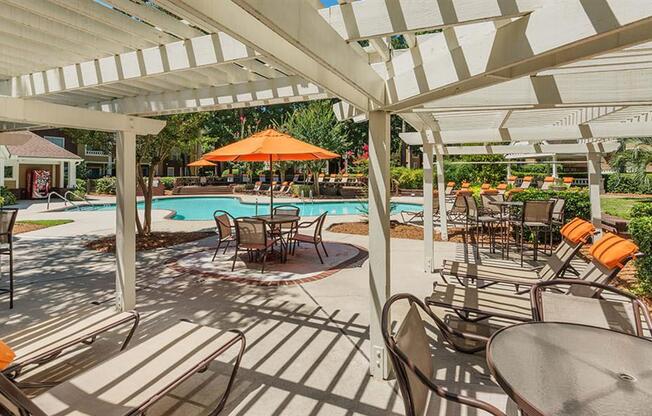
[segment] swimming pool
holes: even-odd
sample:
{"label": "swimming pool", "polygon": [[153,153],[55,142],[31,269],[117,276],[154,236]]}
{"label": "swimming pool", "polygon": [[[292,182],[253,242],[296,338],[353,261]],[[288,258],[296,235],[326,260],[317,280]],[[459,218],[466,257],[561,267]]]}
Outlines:
{"label": "swimming pool", "polygon": [[[174,211],[176,213],[171,218],[177,220],[211,220],[213,212],[218,209],[226,211],[235,217],[269,214],[269,204],[267,200],[261,200],[256,208],[256,203],[244,203],[239,198],[229,197],[174,197],[153,199],[153,209]],[[301,216],[317,216],[327,211],[331,215],[353,215],[360,214],[360,210],[366,207],[366,203],[354,201],[326,201],[304,202],[297,201],[292,203],[301,209]],[[393,212],[399,212],[403,210],[421,210],[421,204],[393,203]],[[115,210],[115,204],[104,204],[106,205],[84,206],[80,208],[83,210]],[[142,209],[144,203],[140,202],[137,208]],[[285,205],[286,203],[275,203],[275,205]]]}

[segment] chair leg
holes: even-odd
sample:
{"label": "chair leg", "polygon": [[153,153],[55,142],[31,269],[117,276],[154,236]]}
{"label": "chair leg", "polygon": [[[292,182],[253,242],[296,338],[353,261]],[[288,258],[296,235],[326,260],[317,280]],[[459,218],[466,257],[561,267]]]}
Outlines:
{"label": "chair leg", "polygon": [[261,273],[265,273],[264,272],[267,256],[267,251],[266,249],[263,253],[262,262]]}
{"label": "chair leg", "polygon": [[329,254],[328,254],[323,241],[324,240],[320,241],[321,243],[322,248],[325,253],[326,257],[329,257]]}
{"label": "chair leg", "polygon": [[9,263],[10,271],[9,269],[10,279],[10,309],[13,309],[14,287],[13,265],[13,248],[11,244],[10,243]]}
{"label": "chair leg", "polygon": [[314,243],[315,249],[317,253],[321,263],[322,264],[324,263],[321,255],[318,248],[318,244],[316,243],[315,244]]}
{"label": "chair leg", "polygon": [[219,251],[221,245],[221,241],[219,241],[215,250],[214,255],[212,259],[212,261],[215,261],[215,259]]}
{"label": "chair leg", "polygon": [[523,263],[524,245],[524,227],[521,227],[520,230],[520,263],[521,267],[523,267]]}
{"label": "chair leg", "polygon": [[226,254],[226,252],[228,249],[230,245],[231,241],[232,240],[228,240],[226,243],[226,245],[224,249],[223,254]]}
{"label": "chair leg", "polygon": [[236,245],[234,257],[232,265],[232,271],[234,271],[235,264],[237,259],[238,252],[238,248],[237,245]]}

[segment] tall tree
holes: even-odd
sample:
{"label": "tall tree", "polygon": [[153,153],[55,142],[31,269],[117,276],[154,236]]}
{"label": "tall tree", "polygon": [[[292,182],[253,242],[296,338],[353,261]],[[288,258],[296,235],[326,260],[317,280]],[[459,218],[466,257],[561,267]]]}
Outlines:
{"label": "tall tree", "polygon": [[[351,143],[344,127],[344,123],[338,121],[334,114],[330,100],[323,100],[310,102],[306,107],[298,109],[288,116],[284,123],[279,126],[279,128],[296,138],[336,153],[341,154],[350,149]],[[305,162],[305,166],[312,174],[315,179],[317,178],[320,171],[324,168],[326,161],[319,160],[313,161]],[[315,194],[319,194],[319,190],[318,181],[314,179],[314,190]]]}
{"label": "tall tree", "polygon": [[623,139],[621,147],[617,152],[612,155],[610,163],[617,172],[622,173],[632,173],[636,176],[637,180],[643,183],[648,184],[650,180],[647,171],[648,166],[652,164],[652,136],[645,138],[635,138]]}

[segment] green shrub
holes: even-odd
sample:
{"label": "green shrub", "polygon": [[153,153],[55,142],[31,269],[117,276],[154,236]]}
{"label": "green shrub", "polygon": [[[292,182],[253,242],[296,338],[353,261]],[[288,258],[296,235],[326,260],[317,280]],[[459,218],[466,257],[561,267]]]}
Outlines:
{"label": "green shrub", "polygon": [[311,185],[299,184],[294,184],[296,185],[292,185],[292,189],[291,190],[292,194],[296,196],[301,197],[303,191],[303,196],[307,198],[310,194],[311,190],[313,190],[313,186]]}
{"label": "green shrub", "polygon": [[615,193],[652,194],[652,175],[648,174],[648,181],[642,181],[641,178],[633,174],[619,173],[615,174],[606,175],[605,186],[605,191]]}
{"label": "green shrub", "polygon": [[4,198],[0,197],[0,207],[4,206],[5,205],[5,201]]}
{"label": "green shrub", "polygon": [[412,169],[405,167],[396,167],[391,169],[391,178],[398,183],[399,188],[404,189],[419,189],[423,187],[423,169]]}
{"label": "green shrub", "polygon": [[95,189],[97,193],[102,194],[116,194],[116,177],[109,177],[107,176],[102,178],[97,179]]}
{"label": "green shrub", "polygon": [[16,196],[10,191],[5,187],[0,187],[0,198],[2,198],[2,202],[0,206],[10,205],[14,205],[16,202]]}
{"label": "green shrub", "polygon": [[641,202],[633,205],[630,212],[630,217],[633,218],[648,217],[652,217],[652,203],[648,202]]}
{"label": "green shrub", "polygon": [[652,216],[643,216],[632,219],[629,224],[628,229],[634,241],[638,246],[641,252],[647,255],[635,260],[637,283],[636,292],[649,295],[652,294]]}
{"label": "green shrub", "polygon": [[76,181],[75,188],[74,186],[73,192],[78,195],[83,197],[87,192],[87,187],[86,180],[84,179],[79,179],[79,177]]}
{"label": "green shrub", "polygon": [[160,178],[159,179],[160,183],[163,184],[165,190],[171,190],[174,188],[175,178],[173,177],[162,177]]}
{"label": "green shrub", "polygon": [[514,194],[513,200],[517,201],[538,200],[544,200],[554,197],[558,197],[565,200],[564,210],[566,219],[571,219],[575,217],[579,217],[590,221],[590,202],[588,189],[572,188],[570,190],[558,191],[551,190],[531,189]]}

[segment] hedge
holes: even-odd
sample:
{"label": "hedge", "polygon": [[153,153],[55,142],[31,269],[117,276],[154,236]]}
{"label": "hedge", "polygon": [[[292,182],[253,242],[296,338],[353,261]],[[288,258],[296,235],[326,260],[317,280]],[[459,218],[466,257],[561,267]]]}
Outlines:
{"label": "hedge", "polygon": [[640,251],[647,255],[635,260],[635,264],[637,269],[636,274],[638,282],[637,292],[648,295],[652,294],[652,216],[640,216],[642,217],[633,218],[628,225],[628,229],[634,241],[638,246]]}
{"label": "hedge", "polygon": [[159,180],[161,184],[163,184],[165,190],[171,190],[174,188],[175,178],[173,177],[160,177]]}
{"label": "hedge", "polygon": [[517,201],[536,200],[542,200],[549,199],[553,197],[557,197],[565,200],[564,213],[565,211],[565,219],[571,219],[577,217],[582,218],[586,220],[590,220],[590,202],[588,189],[572,188],[569,190],[558,191],[552,190],[530,189],[514,194],[513,200]]}
{"label": "hedge", "polygon": [[606,178],[605,183],[605,192],[622,193],[647,194],[652,194],[652,174],[647,175],[647,181],[642,181],[640,177],[634,174],[619,173],[615,174],[605,175]]}
{"label": "hedge", "polygon": [[391,169],[391,178],[396,181],[401,189],[421,189],[423,186],[423,169],[412,169],[405,167],[395,167]]}
{"label": "hedge", "polygon": [[96,193],[101,194],[116,194],[116,178],[107,176],[102,178],[97,179],[95,185],[95,189]]}

